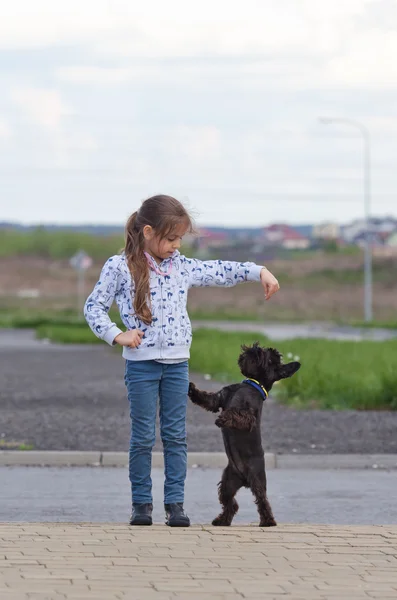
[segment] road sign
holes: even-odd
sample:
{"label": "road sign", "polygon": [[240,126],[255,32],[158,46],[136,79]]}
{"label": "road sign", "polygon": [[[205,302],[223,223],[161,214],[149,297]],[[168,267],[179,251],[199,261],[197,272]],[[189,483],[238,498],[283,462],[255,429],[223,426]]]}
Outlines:
{"label": "road sign", "polygon": [[87,254],[83,251],[78,251],[70,260],[70,265],[76,270],[78,275],[77,286],[77,295],[78,311],[79,314],[84,304],[85,298],[85,293],[84,289],[85,285],[85,271],[92,266],[93,262],[92,258]]}
{"label": "road sign", "polygon": [[70,263],[72,267],[76,269],[78,271],[84,271],[91,267],[93,263],[93,262],[92,258],[83,251],[79,251],[70,259]]}

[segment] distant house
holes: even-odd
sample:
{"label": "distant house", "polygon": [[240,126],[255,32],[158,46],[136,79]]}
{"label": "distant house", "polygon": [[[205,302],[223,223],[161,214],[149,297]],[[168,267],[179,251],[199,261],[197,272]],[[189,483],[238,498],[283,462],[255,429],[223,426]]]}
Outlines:
{"label": "distant house", "polygon": [[197,239],[196,245],[197,249],[202,250],[207,250],[213,248],[217,248],[226,246],[230,242],[229,237],[227,233],[223,231],[213,231],[209,229],[200,229]]}
{"label": "distant house", "polygon": [[[369,234],[370,245],[374,256],[383,257],[391,257],[397,255],[397,229],[395,232],[391,233],[371,231]],[[353,243],[359,247],[364,248],[366,243],[366,233],[364,232],[353,238]]]}
{"label": "distant house", "polygon": [[382,251],[382,256],[387,257],[392,257],[397,256],[397,228],[396,230],[386,237]]}
{"label": "distant house", "polygon": [[263,232],[266,245],[272,245],[291,250],[294,249],[305,249],[309,248],[311,243],[309,238],[297,231],[291,226],[284,224],[274,224],[263,229]]}
{"label": "distant house", "polygon": [[[385,235],[378,232],[369,231],[369,238],[371,247],[380,246],[384,246],[385,240]],[[361,232],[352,239],[353,244],[363,247],[365,246],[366,242],[367,235],[365,231]]]}
{"label": "distant house", "polygon": [[387,246],[392,247],[397,249],[397,229],[393,232],[386,238],[385,243]]}
{"label": "distant house", "polygon": [[339,224],[331,222],[326,222],[324,223],[318,224],[313,227],[313,233],[312,231],[313,238],[323,240],[332,240],[336,241],[340,238],[341,228]]}
{"label": "distant house", "polygon": [[[370,220],[369,227],[371,234],[375,235],[374,243],[378,243],[376,240],[381,238],[385,239],[392,233],[397,230],[397,220],[391,217],[379,218],[373,216]],[[367,229],[367,224],[364,219],[360,219],[346,225],[341,228],[343,239],[349,243],[357,243],[363,238]]]}

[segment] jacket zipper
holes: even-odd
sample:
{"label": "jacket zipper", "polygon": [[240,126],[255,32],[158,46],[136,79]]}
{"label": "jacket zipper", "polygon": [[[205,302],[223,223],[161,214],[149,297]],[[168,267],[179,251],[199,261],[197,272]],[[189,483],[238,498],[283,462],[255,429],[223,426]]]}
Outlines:
{"label": "jacket zipper", "polygon": [[159,282],[160,282],[161,296],[161,327],[160,346],[160,359],[164,357],[162,355],[163,343],[164,336],[163,321],[163,301],[164,303],[163,296],[163,282],[160,277]]}

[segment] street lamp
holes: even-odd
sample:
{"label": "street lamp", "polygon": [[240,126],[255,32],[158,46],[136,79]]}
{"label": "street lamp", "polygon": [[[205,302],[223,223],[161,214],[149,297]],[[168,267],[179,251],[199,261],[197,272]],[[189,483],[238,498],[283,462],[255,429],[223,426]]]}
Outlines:
{"label": "street lamp", "polygon": [[372,256],[370,238],[370,203],[371,199],[370,178],[370,135],[368,129],[360,122],[351,119],[343,118],[334,118],[322,117],[318,120],[323,124],[331,124],[340,123],[348,125],[358,130],[362,136],[363,144],[363,182],[364,204],[364,211],[366,227],[365,237],[364,256],[364,314],[365,322],[370,322],[373,320],[372,297]]}

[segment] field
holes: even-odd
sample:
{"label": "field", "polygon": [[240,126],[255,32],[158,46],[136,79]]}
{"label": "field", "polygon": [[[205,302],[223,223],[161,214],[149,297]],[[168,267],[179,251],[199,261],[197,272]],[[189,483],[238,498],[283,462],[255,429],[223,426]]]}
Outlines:
{"label": "field", "polygon": [[[278,277],[282,290],[269,302],[264,303],[261,285],[254,284],[241,285],[230,289],[210,288],[191,289],[189,296],[189,306],[192,316],[206,318],[251,319],[285,321],[316,320],[352,323],[361,321],[363,317],[362,255],[334,255],[320,252],[306,256],[302,254],[290,259],[275,260],[267,263],[268,268]],[[20,311],[25,315],[41,312],[78,311],[76,295],[76,274],[66,260],[27,256],[3,256],[0,260],[0,311]],[[374,310],[375,320],[380,323],[397,324],[397,280],[396,273],[397,259],[375,259],[374,264]],[[102,262],[98,260],[86,274],[85,291],[87,296],[98,278]],[[27,298],[30,290],[38,290],[39,298]]]}

